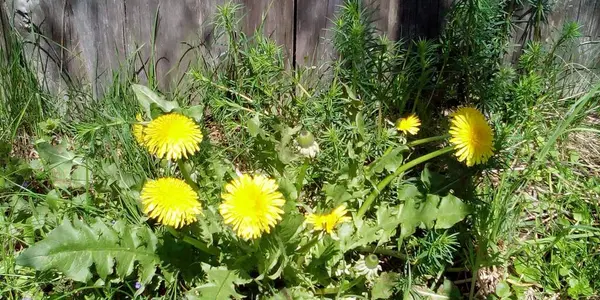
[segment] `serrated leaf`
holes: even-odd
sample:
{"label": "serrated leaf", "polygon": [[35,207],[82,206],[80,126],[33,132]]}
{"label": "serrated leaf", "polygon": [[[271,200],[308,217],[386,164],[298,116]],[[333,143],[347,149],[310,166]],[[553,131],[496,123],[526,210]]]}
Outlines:
{"label": "serrated leaf", "polygon": [[40,157],[46,162],[50,175],[50,180],[55,187],[66,189],[70,186],[71,170],[74,164],[75,156],[73,152],[67,150],[67,145],[63,140],[57,145],[52,145],[47,142],[43,141],[36,143],[36,149]]}
{"label": "serrated leaf", "polygon": [[378,241],[378,247],[390,240],[392,236],[394,236],[397,228],[402,220],[398,216],[398,208],[390,208],[386,206],[382,206],[376,211],[377,221],[378,225],[381,230]]}
{"label": "serrated leaf", "polygon": [[217,267],[213,267],[205,263],[202,263],[202,268],[207,276],[207,282],[187,292],[186,295],[187,299],[226,300],[233,298],[240,299],[244,297],[235,290],[236,285],[246,284],[251,280],[242,279],[237,271],[233,270],[228,270],[225,266]]}
{"label": "serrated leaf", "polygon": [[[90,268],[93,264],[98,275],[104,279],[113,273],[115,263],[119,279],[130,274],[133,269],[133,264],[136,260],[143,270],[154,268],[159,259],[155,252],[157,240],[146,235],[141,236],[144,240],[144,244],[140,243],[140,238],[136,233],[138,229],[130,226],[123,225],[108,227],[100,219],[96,219],[91,226],[78,219],[72,222],[66,219],[61,224],[47,235],[45,239],[34,244],[20,254],[17,259],[17,264],[34,268],[39,271],[56,270],[63,273],[69,278],[76,281],[87,282],[93,277]],[[121,232],[115,229],[123,228]]]}
{"label": "serrated leaf", "polygon": [[440,201],[439,196],[435,195],[427,195],[424,200],[422,195],[415,186],[407,186],[402,193],[403,195],[398,197],[401,198],[408,197],[402,207],[400,217],[402,228],[401,233],[401,237],[405,237],[413,234],[419,226],[423,225],[427,228],[433,228],[434,222],[438,216],[438,205]]}
{"label": "serrated leaf", "polygon": [[159,108],[166,113],[170,112],[175,109],[179,108],[178,102],[172,101],[168,101],[164,99],[164,97],[160,96],[153,91],[149,88],[145,86],[137,84],[133,84],[132,89],[138,100],[147,117],[152,117],[152,112],[151,108],[153,104]]}
{"label": "serrated leaf", "polygon": [[439,207],[439,212],[437,217],[437,221],[435,225],[435,229],[445,229],[451,227],[465,218],[470,212],[470,208],[460,199],[453,195],[449,194],[441,199]]}
{"label": "serrated leaf", "polygon": [[394,289],[398,282],[399,277],[399,273],[389,272],[383,272],[377,279],[373,285],[371,292],[372,299],[390,299],[394,292]]}
{"label": "serrated leaf", "polygon": [[384,169],[389,172],[393,172],[402,164],[403,160],[403,156],[402,154],[403,148],[397,148],[379,158],[373,165],[370,170],[375,173],[381,173]]}
{"label": "serrated leaf", "polygon": [[397,192],[398,196],[398,200],[402,200],[406,201],[408,199],[420,197],[422,196],[422,194],[415,185],[410,184],[406,184],[399,187]]}
{"label": "serrated leaf", "polygon": [[415,198],[409,198],[404,204],[401,211],[400,216],[402,226],[401,229],[401,237],[403,238],[411,235],[415,233],[416,229],[422,221],[419,217],[420,211],[417,206],[417,202]]}
{"label": "serrated leaf", "polygon": [[332,200],[334,205],[339,205],[339,204],[347,202],[351,199],[352,199],[352,195],[347,191],[348,189],[347,185],[330,184],[328,182],[324,188],[327,198]]}
{"label": "serrated leaf", "polygon": [[182,114],[191,118],[195,120],[196,122],[201,123],[203,119],[204,115],[204,106],[202,105],[195,105],[181,110]]}

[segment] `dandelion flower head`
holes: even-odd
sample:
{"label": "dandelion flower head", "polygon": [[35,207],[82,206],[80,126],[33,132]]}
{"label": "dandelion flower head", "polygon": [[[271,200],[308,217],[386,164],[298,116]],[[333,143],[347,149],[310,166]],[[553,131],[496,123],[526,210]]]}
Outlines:
{"label": "dandelion flower head", "polygon": [[329,214],[309,214],[306,219],[306,223],[314,225],[314,230],[321,231],[325,231],[330,234],[332,233],[335,227],[339,224],[350,221],[351,219],[350,217],[346,216],[347,212],[346,205],[342,204],[336,208]]}
{"label": "dandelion flower head", "polygon": [[270,233],[271,227],[273,227],[281,220],[283,212],[282,207],[285,203],[283,196],[278,190],[278,184],[273,180],[260,175],[253,177],[247,174],[243,174],[225,186],[225,191],[222,195],[223,202],[219,207],[219,212],[223,217],[225,223],[231,225],[238,236],[245,240],[260,238],[263,232]]}
{"label": "dandelion flower head", "polygon": [[409,115],[409,116],[402,118],[397,121],[396,126],[397,130],[401,131],[405,134],[415,135],[419,132],[421,124],[421,123],[420,119],[414,114]]}
{"label": "dandelion flower head", "polygon": [[455,154],[460,162],[465,161],[467,166],[471,166],[484,163],[493,155],[493,133],[484,116],[481,112],[474,108],[470,107],[465,107],[458,110],[452,114],[450,133],[451,137],[450,141],[456,150]]}
{"label": "dandelion flower head", "polygon": [[193,120],[180,114],[172,113],[158,117],[149,123],[144,131],[144,143],[150,152],[160,158],[165,158],[169,160],[177,160],[192,154],[199,150],[199,144],[202,140],[203,136],[199,127]]}
{"label": "dandelion flower head", "polygon": [[197,193],[186,183],[182,180],[175,178],[167,178],[169,177],[155,180],[149,180],[144,186],[141,192],[141,200],[143,207],[143,211],[151,218],[155,219],[162,224],[178,228],[196,221],[196,215],[202,214],[201,205],[198,199]]}
{"label": "dandelion flower head", "polygon": [[144,132],[145,126],[140,123],[144,121],[143,120],[142,115],[138,113],[136,116],[136,121],[139,123],[133,124],[132,129],[135,140],[141,145],[145,144],[144,143]]}

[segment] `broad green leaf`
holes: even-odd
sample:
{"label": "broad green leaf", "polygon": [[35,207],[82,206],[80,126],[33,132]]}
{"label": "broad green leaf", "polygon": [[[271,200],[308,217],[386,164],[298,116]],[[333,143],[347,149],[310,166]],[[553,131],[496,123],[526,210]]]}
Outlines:
{"label": "broad green leaf", "polygon": [[372,299],[389,299],[393,295],[395,286],[398,284],[399,274],[392,272],[383,272],[377,279],[374,283],[371,292]]}
{"label": "broad green leaf", "polygon": [[365,130],[365,125],[364,118],[362,112],[359,111],[356,115],[356,124],[358,132],[362,138],[365,138],[366,135]]}
{"label": "broad green leaf", "polygon": [[90,268],[93,264],[98,275],[103,279],[112,274],[116,263],[117,275],[121,280],[133,272],[133,264],[136,260],[143,272],[142,283],[148,282],[151,278],[149,269],[154,269],[159,260],[155,253],[156,245],[156,238],[145,229],[126,225],[119,222],[111,227],[106,226],[100,219],[96,219],[91,226],[76,218],[73,222],[65,219],[62,223],[48,234],[45,239],[34,244],[20,254],[17,259],[17,264],[34,268],[39,271],[56,270],[63,273],[69,278],[76,281],[87,282],[93,277]]}
{"label": "broad green leaf", "polygon": [[62,140],[58,145],[52,145],[46,141],[42,141],[35,144],[39,155],[47,164],[47,169],[50,173],[50,180],[55,187],[66,189],[70,186],[71,180],[71,170],[74,164],[75,156],[73,152],[67,150],[68,144]]}
{"label": "broad green leaf", "polygon": [[415,185],[410,184],[407,184],[400,186],[397,193],[398,195],[398,199],[402,201],[402,200],[406,201],[408,199],[420,197],[422,197],[422,194]]}
{"label": "broad green leaf", "polygon": [[396,234],[396,230],[398,226],[402,220],[398,216],[398,208],[390,208],[386,206],[380,206],[376,213],[378,226],[382,230],[379,234],[378,247],[387,242]]}
{"label": "broad green leaf", "polygon": [[187,108],[181,110],[182,114],[191,118],[195,120],[196,122],[201,123],[203,119],[204,115],[204,106],[200,105],[194,105],[196,106],[186,107]]}
{"label": "broad green leaf", "polygon": [[335,207],[336,206],[342,203],[345,203],[351,199],[352,199],[352,195],[347,191],[347,186],[345,185],[331,184],[327,183],[324,188],[327,198],[332,200],[332,201]]}
{"label": "broad green leaf", "polygon": [[438,206],[440,202],[439,196],[430,194],[426,196],[426,200],[421,210],[421,220],[426,228],[430,229],[434,227],[434,222],[439,216]]}
{"label": "broad green leaf", "polygon": [[279,180],[279,189],[283,194],[285,197],[285,199],[292,200],[296,200],[298,197],[298,192],[294,184],[291,180],[286,177],[281,177]]}
{"label": "broad green leaf", "polygon": [[68,151],[68,145],[65,141],[61,141],[58,145],[52,145],[45,141],[40,141],[36,143],[36,149],[40,157],[47,163],[51,165],[58,164],[68,161],[72,162],[75,157],[72,151]]}
{"label": "broad green leaf", "polygon": [[247,123],[247,128],[249,133],[252,137],[256,137],[260,132],[260,122],[259,115],[257,114],[255,114],[253,118],[249,119]]}
{"label": "broad green leaf", "polygon": [[534,266],[531,266],[526,262],[520,259],[517,259],[514,264],[515,270],[519,275],[522,275],[520,277],[523,281],[533,283],[539,282],[542,276],[541,272],[542,271]]}
{"label": "broad green leaf", "polygon": [[402,207],[400,215],[401,223],[402,224],[401,231],[401,237],[403,238],[411,235],[415,233],[416,229],[420,224],[422,222],[420,216],[420,211],[417,206],[418,206],[416,198],[409,198]]}
{"label": "broad green leaf", "polygon": [[371,168],[371,171],[375,173],[381,173],[384,169],[389,172],[393,172],[402,164],[403,160],[402,152],[404,148],[397,148],[377,159]]}
{"label": "broad green leaf", "polygon": [[470,212],[470,208],[461,200],[453,195],[449,194],[441,199],[438,212],[439,211],[435,228],[438,229],[445,229],[451,227],[465,218]]}
{"label": "broad green leaf", "polygon": [[156,105],[159,108],[166,113],[170,112],[175,109],[179,108],[178,102],[172,101],[168,101],[164,99],[164,97],[160,96],[153,91],[149,88],[145,86],[137,84],[133,84],[132,87],[134,93],[139,102],[147,117],[151,117],[152,113],[151,108],[152,104]]}
{"label": "broad green leaf", "polygon": [[501,298],[506,298],[510,297],[512,293],[511,292],[510,287],[506,281],[501,281],[503,282],[500,282],[496,285],[495,290],[496,295]]}
{"label": "broad green leaf", "polygon": [[87,194],[89,193],[83,193],[73,197],[71,200],[74,204],[82,206],[90,205],[92,204],[91,201],[90,196]]}
{"label": "broad green leaf", "polygon": [[57,190],[52,190],[47,194],[45,199],[47,204],[50,209],[55,210],[59,209],[61,205],[61,197]]}
{"label": "broad green leaf", "polygon": [[207,282],[187,292],[185,296],[189,299],[196,299],[200,300],[204,299],[209,300],[228,300],[233,298],[238,299],[244,298],[235,289],[236,285],[246,284],[251,280],[241,279],[238,271],[230,270],[223,266],[219,267],[213,267],[202,262],[202,268],[207,276]]}
{"label": "broad green leaf", "polygon": [[92,175],[91,170],[90,170],[86,167],[82,165],[75,167],[71,175],[71,187],[74,188],[84,188],[90,183],[92,179]]}
{"label": "broad green leaf", "polygon": [[358,218],[353,218],[354,224],[357,229],[356,232],[357,234],[354,236],[350,236],[350,241],[344,241],[344,244],[340,246],[342,250],[355,248],[359,246],[363,246],[371,243],[378,240],[380,235],[378,233],[380,230],[379,226],[375,224],[371,224],[362,219]]}

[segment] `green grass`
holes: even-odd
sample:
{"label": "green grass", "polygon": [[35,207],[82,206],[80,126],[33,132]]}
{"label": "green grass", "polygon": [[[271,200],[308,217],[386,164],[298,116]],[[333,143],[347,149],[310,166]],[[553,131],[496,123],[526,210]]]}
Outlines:
{"label": "green grass", "polygon": [[[218,61],[205,56],[166,97],[199,123],[205,137],[198,153],[184,162],[197,186],[204,213],[195,224],[174,232],[144,215],[138,196],[146,180],[165,176],[184,177],[179,165],[154,158],[136,142],[130,130],[136,114],[144,111],[131,85],[138,81],[116,73],[101,99],[94,99],[88,90],[76,88],[68,92],[86,101],[68,104],[67,115],[60,100],[45,91],[28,62],[20,43],[13,43],[0,61],[0,241],[0,299],[63,299],[166,298],[198,297],[224,299],[237,294],[264,299],[328,299],[345,296],[418,299],[436,295],[441,298],[539,299],[552,297],[583,298],[600,294],[599,221],[600,151],[598,113],[599,82],[594,70],[577,64],[578,25],[571,23],[554,33],[553,42],[542,43],[536,36],[546,19],[547,6],[536,2],[528,23],[536,41],[528,44],[517,63],[504,61],[516,5],[511,1],[464,0],[454,7],[440,41],[391,41],[379,36],[371,22],[372,11],[358,1],[347,1],[335,22],[333,43],[339,56],[327,73],[287,68],[282,49],[260,32],[248,37],[239,31],[240,7],[229,3],[218,9],[215,33],[228,49]],[[238,239],[217,212],[224,186],[239,172],[258,172],[276,179],[286,200],[284,219],[271,233],[252,243]],[[142,260],[129,271],[118,269],[125,256],[118,257],[115,272],[102,277],[102,262],[90,268],[92,278],[77,282],[77,271],[88,270],[85,266],[67,270],[36,263],[35,268],[23,266],[25,249],[43,250],[39,243],[53,243],[52,233],[65,229],[65,218],[80,231],[72,240],[83,253],[109,249],[118,255],[151,252],[157,272],[146,278]],[[463,105],[477,106],[485,113],[495,132],[495,156],[485,164],[467,168],[448,153],[425,164],[411,164],[448,145],[444,139],[433,139],[413,147],[415,140],[446,134],[449,125],[444,112]],[[337,237],[318,237],[302,226],[305,212],[325,212],[344,202],[354,219],[336,229]],[[300,129],[312,131],[322,150],[314,161],[298,157],[295,140]],[[415,112],[424,123],[417,137],[401,137],[392,125],[399,117]],[[372,280],[357,274],[352,266],[370,252],[378,255],[383,273]],[[115,232],[118,240],[92,239],[86,236],[86,230],[101,230],[102,223]],[[148,86],[156,91],[158,80],[151,69]],[[153,118],[162,113],[159,104],[151,109]]]}

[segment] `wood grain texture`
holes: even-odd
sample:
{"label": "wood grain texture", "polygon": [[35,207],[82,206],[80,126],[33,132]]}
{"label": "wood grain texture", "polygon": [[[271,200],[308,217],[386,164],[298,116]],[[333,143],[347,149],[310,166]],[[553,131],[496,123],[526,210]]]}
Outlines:
{"label": "wood grain texture", "polygon": [[[214,41],[212,22],[217,5],[224,4],[227,0],[41,0],[29,12],[38,32],[31,33],[21,28],[16,28],[32,42],[25,47],[39,75],[52,91],[63,89],[66,85],[92,83],[93,90],[99,95],[109,82],[113,72],[124,72],[129,76],[137,75],[142,81],[150,76],[151,65],[155,67],[160,88],[166,91],[172,89],[190,66],[202,58],[211,57],[211,51],[219,51],[223,46]],[[335,56],[330,40],[332,36],[332,22],[344,0],[235,0],[243,5],[243,30],[248,34],[252,34],[262,26],[263,33],[275,40],[283,49],[290,66],[323,65]],[[379,30],[393,40],[425,38],[436,39],[441,30],[446,12],[455,0],[364,0],[374,11],[375,24]],[[542,33],[544,39],[550,40],[566,21],[578,21],[582,27],[581,31],[589,42],[600,35],[600,0],[559,0]],[[532,35],[520,24],[515,32],[513,42],[517,53]],[[13,8],[6,2],[5,14],[14,15]],[[129,59],[130,69],[122,69]]]}
{"label": "wood grain texture", "polygon": [[319,66],[328,61],[334,57],[334,50],[331,41],[333,33],[331,30],[335,18],[335,14],[343,1],[341,0],[306,0],[298,2],[295,35],[296,33],[296,57],[295,55],[296,64],[300,66],[310,66],[314,65]]}
{"label": "wood grain texture", "polygon": [[283,47],[285,56],[288,62],[292,62],[294,45],[294,10],[295,0],[240,0],[244,6],[246,14],[244,20],[244,30],[246,34],[251,35],[262,25],[263,33],[274,40],[279,45]]}

